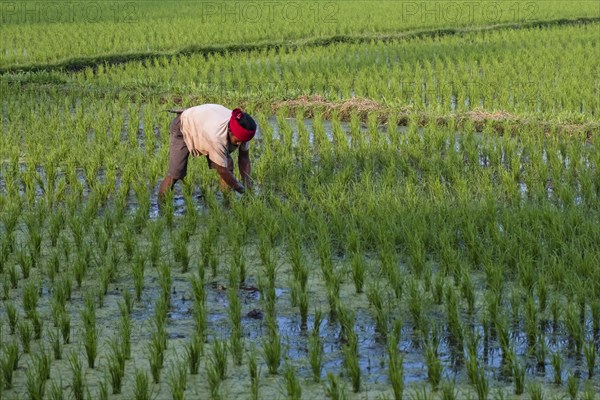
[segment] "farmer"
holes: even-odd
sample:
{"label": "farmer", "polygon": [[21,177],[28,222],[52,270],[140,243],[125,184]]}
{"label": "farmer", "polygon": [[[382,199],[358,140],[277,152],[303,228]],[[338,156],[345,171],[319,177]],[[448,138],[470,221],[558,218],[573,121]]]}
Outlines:
{"label": "farmer", "polygon": [[[170,124],[169,169],[160,186],[158,195],[160,204],[164,203],[166,192],[172,189],[174,184],[186,176],[188,158],[190,154],[195,157],[202,155],[207,157],[208,167],[218,172],[223,190],[230,188],[242,194],[251,187],[250,173],[249,142],[254,136],[257,128],[255,121],[249,115],[238,108],[231,110],[221,105],[213,104],[205,104],[182,110],[169,110],[177,115]],[[240,183],[233,174],[234,169],[231,154],[239,147],[238,163],[239,171],[244,184]]]}

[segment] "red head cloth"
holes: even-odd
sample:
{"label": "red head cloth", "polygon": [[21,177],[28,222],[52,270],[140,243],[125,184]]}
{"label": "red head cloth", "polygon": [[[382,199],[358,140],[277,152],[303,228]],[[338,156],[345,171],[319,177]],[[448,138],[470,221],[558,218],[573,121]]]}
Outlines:
{"label": "red head cloth", "polygon": [[245,142],[251,140],[255,134],[255,130],[248,130],[241,126],[239,122],[243,114],[241,109],[237,108],[232,111],[232,114],[230,120],[229,126],[233,135],[237,138]]}

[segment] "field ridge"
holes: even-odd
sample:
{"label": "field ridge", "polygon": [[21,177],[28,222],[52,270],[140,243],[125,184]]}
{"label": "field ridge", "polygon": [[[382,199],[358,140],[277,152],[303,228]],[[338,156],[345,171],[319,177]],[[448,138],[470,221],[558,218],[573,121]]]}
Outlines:
{"label": "field ridge", "polygon": [[465,28],[440,28],[424,30],[418,30],[389,34],[365,35],[336,35],[328,37],[306,38],[291,42],[276,41],[272,42],[259,42],[251,44],[234,44],[207,46],[188,46],[172,52],[151,52],[129,53],[99,55],[92,57],[75,57],[66,59],[53,63],[37,63],[0,67],[0,75],[23,72],[50,72],[55,71],[76,72],[86,68],[96,68],[100,65],[117,65],[135,61],[143,61],[163,57],[174,57],[201,54],[207,55],[254,51],[258,50],[286,48],[291,50],[301,47],[324,47],[332,44],[345,43],[358,44],[377,40],[386,42],[396,40],[409,40],[427,37],[441,37],[504,30],[512,30],[536,28],[543,28],[567,25],[579,25],[600,23],[600,17],[582,17],[573,19],[540,20],[521,23],[507,23]]}

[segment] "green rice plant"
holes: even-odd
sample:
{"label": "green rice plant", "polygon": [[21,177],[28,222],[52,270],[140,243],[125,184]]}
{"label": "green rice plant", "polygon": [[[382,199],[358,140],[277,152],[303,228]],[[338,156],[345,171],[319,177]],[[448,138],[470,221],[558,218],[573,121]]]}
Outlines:
{"label": "green rice plant", "polygon": [[342,351],[344,359],[344,364],[352,383],[353,392],[358,393],[361,387],[361,372],[358,357],[358,337],[352,328],[347,328],[347,343],[342,347]]}
{"label": "green rice plant", "polygon": [[[241,304],[235,286],[228,289],[229,309],[229,315],[231,324],[230,347],[235,365],[240,365],[242,364],[244,348],[243,333],[241,314]],[[235,281],[237,281],[236,277]]]}
{"label": "green rice plant", "polygon": [[455,292],[455,289],[449,285],[446,292],[446,312],[451,344],[455,345],[462,353],[464,333],[459,314],[458,303],[458,299]]}
{"label": "green rice plant", "polygon": [[96,307],[93,295],[91,292],[87,292],[84,299],[85,306],[80,314],[83,326],[83,340],[89,368],[94,369],[95,365],[95,361],[98,353],[98,339],[99,333],[96,324]]}
{"label": "green rice plant", "polygon": [[23,303],[23,308],[27,317],[31,319],[33,314],[36,310],[39,298],[39,289],[34,281],[31,280],[23,285],[22,297]]}
{"label": "green rice plant", "polygon": [[309,302],[309,296],[308,289],[306,285],[303,287],[295,282],[296,286],[300,286],[298,290],[299,290],[299,308],[301,319],[301,329],[306,329],[307,325],[308,314]]}
{"label": "green rice plant", "polygon": [[526,370],[525,366],[516,359],[516,355],[513,350],[510,357],[512,361],[511,362],[513,369],[512,373],[514,378],[515,386],[515,395],[520,395],[524,392],[525,380],[525,374]]}
{"label": "green rice plant", "polygon": [[351,263],[352,279],[355,287],[356,293],[362,293],[365,280],[366,272],[366,263],[362,254],[357,252],[352,255]]}
{"label": "green rice plant", "polygon": [[91,395],[89,388],[90,387],[86,388],[86,400],[98,399],[99,400],[109,400],[109,382],[108,384],[109,377],[105,373],[103,378],[99,380],[98,385],[98,389],[94,396]]}
{"label": "green rice plant", "polygon": [[332,400],[344,400],[347,398],[342,382],[338,376],[328,371],[327,376],[327,382],[325,386],[325,392],[327,397]]}
{"label": "green rice plant", "polygon": [[554,383],[557,385],[561,385],[562,383],[563,359],[559,352],[558,352],[552,354],[551,363],[553,368],[554,374]]}
{"label": "green rice plant", "polygon": [[442,366],[438,351],[439,343],[440,339],[439,338],[438,330],[435,326],[431,331],[428,341],[426,351],[426,360],[428,380],[432,387],[434,391],[437,390],[441,381],[442,373]]}
{"label": "green rice plant", "polygon": [[183,400],[187,382],[187,371],[186,364],[187,363],[183,362],[172,366],[168,376],[168,384],[173,400]]}
{"label": "green rice plant", "polygon": [[152,397],[152,393],[149,382],[148,376],[145,370],[140,369],[136,369],[135,378],[134,388],[133,393],[135,400],[150,400]]}
{"label": "green rice plant", "polygon": [[171,303],[170,304],[171,298],[171,290],[173,279],[171,273],[171,269],[169,265],[165,263],[161,263],[159,267],[159,275],[158,277],[159,285],[161,289],[160,296],[164,298],[166,302],[167,307],[169,307]]}
{"label": "green rice plant", "polygon": [[316,310],[313,324],[313,328],[309,335],[308,342],[308,352],[309,362],[313,377],[313,381],[317,383],[320,382],[323,363],[323,343],[320,334],[320,329],[322,314],[320,310]]}
{"label": "green rice plant", "polygon": [[43,327],[43,321],[39,314],[37,310],[34,310],[34,311],[31,316],[31,319],[33,330],[34,335],[33,336],[35,340],[37,340],[41,339],[42,335]]}
{"label": "green rice plant", "polygon": [[72,379],[71,386],[73,396],[75,400],[83,400],[84,398],[85,385],[83,373],[83,366],[79,358],[75,352],[71,352],[68,358],[71,371],[72,375]]}
{"label": "green rice plant", "polygon": [[63,311],[61,314],[60,323],[60,329],[63,341],[63,344],[69,344],[70,342],[70,333],[71,329],[70,324],[70,318],[69,314]]}
{"label": "green rice plant", "polygon": [[290,361],[286,360],[284,363],[283,372],[283,376],[287,393],[287,397],[293,400],[297,400],[301,399],[301,394],[302,392],[300,383],[296,375],[296,369],[292,366]]}
{"label": "green rice plant", "polygon": [[277,375],[281,359],[282,347],[278,331],[277,321],[274,316],[270,318],[267,313],[267,319],[266,323],[268,332],[266,336],[262,340],[262,353],[270,375]]}
{"label": "green rice plant", "polygon": [[198,373],[200,362],[200,358],[203,353],[203,341],[196,332],[185,345],[185,352],[190,374],[197,375]]}
{"label": "green rice plant", "polygon": [[387,333],[388,325],[388,319],[387,310],[384,309],[382,295],[382,291],[378,283],[371,285],[367,288],[367,297],[369,301],[375,309],[376,316],[375,317],[376,325],[376,329],[377,333],[383,337],[385,337]]}
{"label": "green rice plant", "polygon": [[568,377],[567,378],[567,393],[568,393],[571,400],[576,400],[579,390],[579,381],[575,374],[569,373]]}
{"label": "green rice plant", "polygon": [[592,318],[592,329],[595,334],[598,335],[600,334],[600,300],[592,300],[590,303],[591,314]]}
{"label": "green rice plant", "polygon": [[463,273],[461,280],[461,288],[462,294],[467,303],[467,311],[470,316],[474,315],[475,307],[475,290],[472,282],[470,273]]}
{"label": "green rice plant", "polygon": [[140,252],[136,252],[132,264],[132,273],[134,285],[134,291],[136,300],[140,302],[143,289],[143,284],[145,264],[145,260],[144,255]]}
{"label": "green rice plant", "polygon": [[388,368],[388,375],[392,388],[395,400],[400,400],[403,398],[404,388],[404,372],[403,365],[404,357],[398,350],[397,346],[398,346],[400,330],[396,332],[392,332],[387,338]]}
{"label": "green rice plant", "polygon": [[3,387],[6,389],[11,389],[13,386],[13,372],[17,370],[20,356],[18,344],[14,342],[10,342],[3,345],[3,356],[0,360],[0,366],[2,374]]}
{"label": "green rice plant", "polygon": [[259,383],[260,371],[257,365],[257,360],[255,346],[251,346],[248,357],[248,365],[249,373],[251,384],[251,388],[250,392],[253,400],[259,400]]}
{"label": "green rice plant", "polygon": [[30,351],[30,347],[31,341],[33,337],[33,329],[32,324],[28,321],[24,320],[19,322],[18,327],[18,332],[22,347],[24,353],[28,354]]}
{"label": "green rice plant", "polygon": [[12,335],[14,335],[18,320],[18,313],[16,308],[13,302],[11,301],[5,300],[3,304],[4,304],[4,308],[6,313],[9,324],[9,328],[11,336]]}
{"label": "green rice plant", "polygon": [[586,343],[583,349],[584,356],[586,360],[586,362],[588,373],[588,379],[592,379],[596,365],[597,355],[595,343],[592,340]]}
{"label": "green rice plant", "polygon": [[541,384],[538,382],[533,382],[529,384],[528,389],[528,393],[530,397],[531,400],[543,400],[544,396],[543,397],[543,392]]}
{"label": "green rice plant", "polygon": [[569,346],[571,350],[575,352],[580,355],[583,347],[584,335],[581,323],[577,312],[577,308],[574,304],[570,304],[565,311],[565,317],[564,319],[566,328],[568,333],[569,341]]}
{"label": "green rice plant", "polygon": [[210,399],[215,400],[221,399],[219,391],[220,386],[223,379],[220,377],[219,367],[215,365],[216,361],[212,359],[210,359],[207,364],[206,368],[207,372],[208,383],[209,387]]}
{"label": "green rice plant", "polygon": [[71,269],[77,285],[77,289],[81,289],[82,283],[85,276],[87,272],[87,263],[83,256],[79,255],[75,259],[72,265]]}
{"label": "green rice plant", "polygon": [[424,385],[419,388],[420,387],[415,387],[410,397],[411,400],[433,400],[433,394],[429,392],[425,386]]}
{"label": "green rice plant", "polygon": [[580,397],[581,400],[594,400],[598,397],[596,397],[596,393],[597,389],[594,386],[590,381],[588,381]]}
{"label": "green rice plant", "polygon": [[181,272],[186,273],[189,269],[189,263],[190,259],[187,246],[188,242],[185,238],[180,236],[187,235],[187,233],[182,234],[180,233],[178,238],[174,241],[173,248],[173,256],[175,261],[181,263]]}
{"label": "green rice plant", "polygon": [[536,361],[538,369],[543,370],[545,369],[545,362],[547,355],[547,347],[545,338],[542,332],[541,334],[540,332],[536,347],[535,352]]}
{"label": "green rice plant", "polygon": [[212,344],[211,351],[209,358],[211,362],[211,364],[218,376],[219,381],[223,381],[226,377],[227,373],[227,342],[217,339],[215,339]]}
{"label": "green rice plant", "polygon": [[552,317],[553,331],[557,331],[562,309],[561,305],[557,298],[553,298],[552,302],[550,304],[551,311]]}
{"label": "green rice plant", "polygon": [[149,254],[149,259],[151,263],[152,267],[156,268],[159,264],[159,261],[161,254],[160,248],[161,249],[163,229],[163,224],[161,220],[155,220],[150,226],[148,232],[148,239],[150,243]]}
{"label": "green rice plant", "polygon": [[163,366],[164,360],[164,345],[157,332],[152,332],[150,341],[148,347],[150,370],[154,384],[160,383],[161,371]]}
{"label": "green rice plant", "polygon": [[122,345],[118,338],[114,338],[109,344],[110,351],[107,357],[109,377],[112,389],[112,394],[121,394],[123,380],[125,373],[125,355],[123,351]]}
{"label": "green rice plant", "polygon": [[413,321],[414,330],[417,336],[423,333],[425,328],[425,312],[424,307],[425,299],[423,295],[422,289],[419,284],[417,280],[411,279],[408,284],[408,309]]}
{"label": "green rice plant", "polygon": [[45,379],[36,372],[34,368],[30,367],[25,371],[26,379],[26,388],[27,394],[29,399],[34,400],[43,400],[45,393]]}
{"label": "green rice plant", "polygon": [[11,283],[9,277],[3,274],[1,282],[2,286],[1,298],[4,302],[5,301],[9,299],[11,287]]}
{"label": "green rice plant", "polygon": [[49,399],[52,400],[62,400],[66,398],[66,394],[64,392],[62,380],[62,378],[60,378],[58,384],[55,380],[51,381],[49,391]]}
{"label": "green rice plant", "polygon": [[12,289],[17,289],[18,285],[19,277],[18,272],[15,265],[12,263],[7,264],[7,269],[8,275]]}
{"label": "green rice plant", "polygon": [[440,387],[441,397],[442,400],[456,400],[457,398],[457,394],[454,382],[448,381],[446,380],[441,383]]}
{"label": "green rice plant", "polygon": [[23,279],[28,279],[30,275],[31,269],[31,268],[35,267],[31,264],[33,264],[32,258],[26,253],[25,249],[21,249],[18,253],[18,258],[19,264],[21,268],[21,272]]}
{"label": "green rice plant", "polygon": [[59,329],[52,329],[48,328],[48,336],[55,360],[61,360],[62,356],[63,344],[61,334]]}
{"label": "green rice plant", "polygon": [[539,322],[537,316],[537,308],[534,300],[532,296],[528,296],[525,311],[525,320],[524,324],[527,341],[529,349],[532,350],[536,347],[536,340],[538,336],[538,328]]}
{"label": "green rice plant", "polygon": [[50,379],[51,369],[51,358],[50,354],[46,352],[42,345],[36,354],[32,355],[31,359],[32,365],[29,366],[28,370],[34,372],[39,378],[43,382]]}

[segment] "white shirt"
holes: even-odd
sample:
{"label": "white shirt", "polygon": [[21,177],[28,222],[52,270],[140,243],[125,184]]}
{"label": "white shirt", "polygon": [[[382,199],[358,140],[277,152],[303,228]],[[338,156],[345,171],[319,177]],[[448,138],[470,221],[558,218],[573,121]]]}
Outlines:
{"label": "white shirt", "polygon": [[[236,146],[228,146],[228,125],[232,111],[224,106],[216,104],[205,104],[185,109],[181,115],[181,129],[185,143],[192,156],[206,155],[210,160],[216,164],[226,168],[229,154],[236,150]],[[241,151],[249,151],[249,142],[245,142],[239,146]]]}

